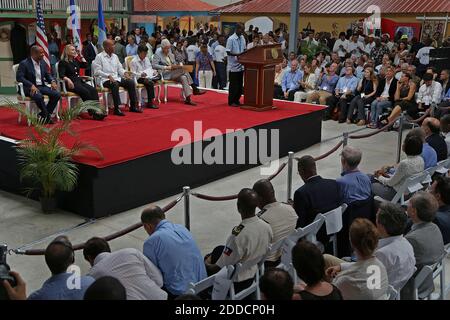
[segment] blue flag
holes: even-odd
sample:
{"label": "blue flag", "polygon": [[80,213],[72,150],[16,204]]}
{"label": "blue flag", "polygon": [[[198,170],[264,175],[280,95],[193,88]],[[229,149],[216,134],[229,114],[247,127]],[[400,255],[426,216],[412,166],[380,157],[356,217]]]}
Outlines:
{"label": "blue flag", "polygon": [[106,27],[103,12],[102,0],[98,0],[98,43],[102,46],[103,46],[103,42],[107,39],[106,32]]}

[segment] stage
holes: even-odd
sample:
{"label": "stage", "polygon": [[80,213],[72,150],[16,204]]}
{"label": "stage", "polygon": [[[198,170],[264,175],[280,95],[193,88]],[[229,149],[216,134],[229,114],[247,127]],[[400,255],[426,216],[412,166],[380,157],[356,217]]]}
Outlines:
{"label": "stage", "polygon": [[[170,87],[168,104],[161,103],[159,110],[148,109],[142,114],[125,112],[126,117],[109,116],[103,121],[84,119],[75,121],[72,128],[78,133],[77,140],[92,144],[100,150],[102,157],[90,152],[76,159],[80,170],[78,187],[72,193],[57,193],[59,207],[86,217],[96,218],[121,212],[181,192],[184,185],[195,187],[260,164],[259,159],[256,163],[251,161],[253,152],[268,147],[270,152],[270,134],[275,129],[279,129],[279,157],[285,157],[288,151],[299,151],[321,141],[322,106],[281,101],[274,101],[276,109],[264,112],[257,112],[229,107],[227,103],[227,94],[209,90],[205,95],[192,98],[198,105],[194,107],[185,105],[180,98],[179,88]],[[25,139],[29,129],[25,123],[17,124],[17,113],[9,110],[0,109],[0,188],[15,193],[22,193],[24,186],[20,184],[17,160],[13,140]],[[227,141],[231,130],[241,129],[246,133],[254,129],[257,133],[266,128],[268,139],[256,134],[258,148],[254,149],[250,143],[245,143],[245,163],[236,162],[241,150],[234,147],[233,161],[221,161],[217,149],[213,154],[216,160],[213,164],[205,159],[198,159],[196,151],[203,151],[219,141]],[[182,159],[189,159],[187,150],[191,150],[191,163],[178,164],[174,161],[173,148],[181,143],[184,152],[174,154],[182,155]],[[68,136],[63,139],[66,144],[74,143],[74,138]],[[228,150],[224,142],[224,152]]]}

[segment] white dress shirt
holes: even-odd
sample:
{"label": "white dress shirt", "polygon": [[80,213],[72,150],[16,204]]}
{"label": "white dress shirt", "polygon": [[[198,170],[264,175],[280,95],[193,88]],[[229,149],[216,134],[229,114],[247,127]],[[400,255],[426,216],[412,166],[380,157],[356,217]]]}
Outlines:
{"label": "white dress shirt", "polygon": [[[345,56],[348,51],[349,47],[349,42],[347,39],[341,40],[340,38],[336,40],[334,45],[333,48],[333,52],[339,53],[338,54],[338,56],[342,58],[342,57],[346,57]],[[343,48],[342,50],[340,47],[341,45]]]}
{"label": "white dress shirt", "polygon": [[157,71],[153,69],[150,61],[148,57],[146,57],[143,61],[139,56],[135,56],[131,62],[130,67],[130,68],[134,75],[138,78],[140,78],[142,73],[146,73],[147,77],[146,78],[150,79],[154,78],[157,74]]}
{"label": "white dress shirt", "polygon": [[429,64],[430,56],[429,58],[430,50],[434,49],[434,47],[430,47],[432,46],[428,47],[424,47],[418,50],[416,57],[422,65],[427,65]]}
{"label": "white dress shirt", "polygon": [[219,62],[224,62],[227,55],[226,48],[222,45],[218,44],[214,49],[213,56],[214,61]]}
{"label": "white dress shirt", "polygon": [[95,71],[94,75],[101,78],[102,83],[108,81],[108,77],[111,75],[116,81],[120,81],[124,75],[125,71],[116,54],[113,53],[110,57],[106,52],[102,52],[97,55],[95,59],[92,63],[92,66]]}
{"label": "white dress shirt", "polygon": [[42,79],[40,63],[37,62],[33,59],[31,59],[33,63],[35,72],[36,81],[36,85],[39,86],[44,85],[44,82],[43,84]]}
{"label": "white dress shirt", "polygon": [[367,43],[364,48],[364,51],[368,54],[370,55],[371,51],[375,46],[376,45],[375,42],[371,42],[373,43]]}
{"label": "white dress shirt", "polygon": [[167,300],[167,293],[160,288],[163,286],[163,278],[161,273],[158,268],[139,251],[133,248],[126,248],[111,253],[107,252],[100,253],[94,260],[94,265],[91,269],[88,274],[96,279],[105,276],[111,276],[117,278],[126,289],[127,296],[127,300]]}
{"label": "white dress shirt", "polygon": [[436,81],[433,80],[431,86],[427,86],[426,84],[423,84],[419,89],[417,100],[418,103],[424,103],[425,105],[429,105],[433,103],[438,104],[441,102],[442,94],[442,87],[440,83]]}
{"label": "white dress shirt", "polygon": [[[351,55],[355,55],[356,57],[360,57],[361,55],[361,51],[364,51],[364,45],[360,42],[359,41],[355,42],[352,41],[348,43],[348,51]],[[359,49],[361,50],[358,50]]]}
{"label": "white dress shirt", "polygon": [[409,242],[402,235],[385,238],[381,239],[380,238],[377,250],[375,251],[375,255],[383,264],[386,267],[389,283],[391,285],[398,291],[402,288],[414,273],[416,269],[415,266],[416,262],[413,248]]}

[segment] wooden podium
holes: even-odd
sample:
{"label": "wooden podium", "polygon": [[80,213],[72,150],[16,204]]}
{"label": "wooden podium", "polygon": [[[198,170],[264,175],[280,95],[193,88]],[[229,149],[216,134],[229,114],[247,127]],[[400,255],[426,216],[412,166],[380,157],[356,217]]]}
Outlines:
{"label": "wooden podium", "polygon": [[274,83],[275,71],[275,65],[281,63],[283,60],[283,56],[281,48],[281,44],[272,44],[270,45],[263,45],[254,47],[246,51],[239,56],[238,57],[238,61],[245,67],[244,78],[244,105],[240,108],[256,111],[264,111],[274,109],[273,102]]}

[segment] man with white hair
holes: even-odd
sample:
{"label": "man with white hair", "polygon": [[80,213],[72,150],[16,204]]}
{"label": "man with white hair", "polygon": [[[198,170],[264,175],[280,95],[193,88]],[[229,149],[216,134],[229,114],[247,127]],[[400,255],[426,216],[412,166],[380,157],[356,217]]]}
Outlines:
{"label": "man with white hair", "polygon": [[372,195],[372,188],[370,180],[367,174],[360,172],[358,168],[362,158],[362,152],[357,148],[349,146],[345,146],[341,154],[341,160],[342,170],[341,177],[336,180],[338,182],[342,194],[343,202],[349,204],[355,201],[361,201],[366,200]]}
{"label": "man with white hair", "polygon": [[177,64],[175,57],[171,51],[171,44],[169,40],[163,39],[161,42],[160,50],[157,50],[153,56],[152,63],[152,67],[162,73],[163,79],[175,81],[181,83],[183,92],[185,99],[185,104],[193,106],[197,104],[191,101],[191,95],[200,95],[205,93],[204,91],[200,91],[197,87],[193,82],[192,78],[189,73],[184,70],[182,65]]}

